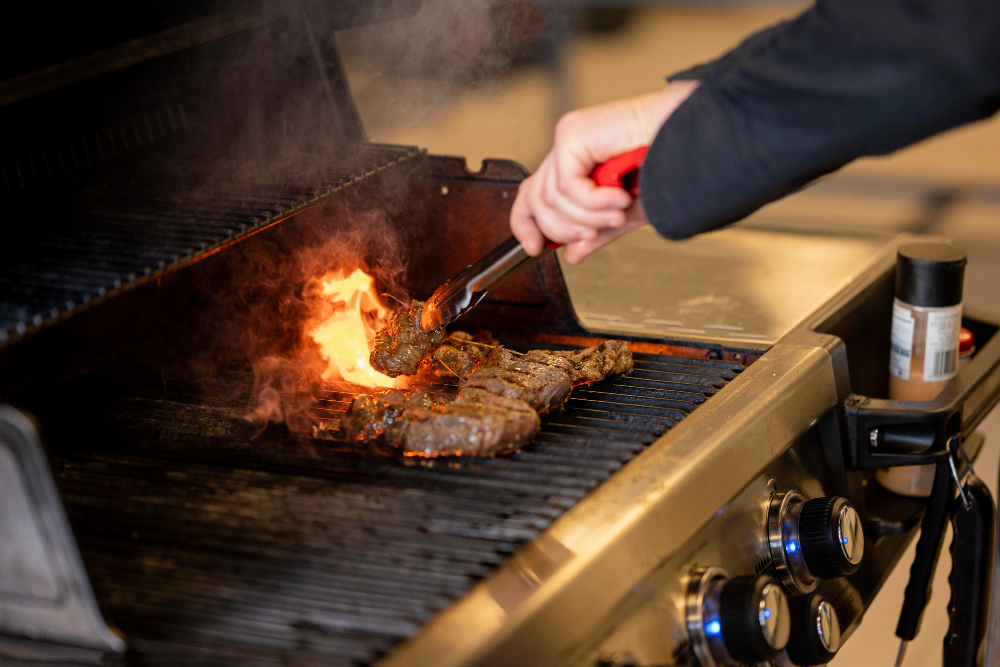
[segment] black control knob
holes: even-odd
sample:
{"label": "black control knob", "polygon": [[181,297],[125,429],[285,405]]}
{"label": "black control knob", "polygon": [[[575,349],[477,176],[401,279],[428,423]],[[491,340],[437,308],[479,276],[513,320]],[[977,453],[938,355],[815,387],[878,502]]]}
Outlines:
{"label": "black control knob", "polygon": [[728,653],[736,660],[743,663],[753,663],[771,660],[778,656],[785,647],[789,639],[790,627],[788,602],[784,590],[773,578],[767,575],[749,575],[731,579],[722,586],[718,602],[719,620],[723,642]]}
{"label": "black control knob", "polygon": [[789,601],[791,625],[791,636],[786,649],[787,657],[799,667],[809,667],[825,664],[833,659],[841,643],[841,633],[838,617],[831,603],[818,593],[794,598]]}
{"label": "black control knob", "polygon": [[853,574],[859,567],[864,549],[864,538],[858,513],[846,499],[836,496],[812,499],[806,502],[802,508],[799,520],[799,534],[803,559],[810,574],[823,579],[830,579]]}

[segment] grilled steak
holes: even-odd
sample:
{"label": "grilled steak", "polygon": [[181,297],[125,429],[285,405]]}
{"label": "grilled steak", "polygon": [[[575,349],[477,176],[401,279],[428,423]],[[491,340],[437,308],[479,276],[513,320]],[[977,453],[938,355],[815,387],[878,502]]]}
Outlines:
{"label": "grilled steak", "polygon": [[436,347],[441,344],[444,337],[444,330],[440,329],[427,333],[421,329],[420,319],[424,304],[420,301],[414,301],[408,309],[392,314],[387,325],[376,333],[369,362],[373,368],[391,377],[414,374],[422,360]]}
{"label": "grilled steak", "polygon": [[[540,428],[539,416],[561,408],[575,384],[593,381],[632,369],[632,356],[627,344],[621,341],[607,341],[598,346],[576,351],[555,352],[535,350],[521,356],[503,348],[485,331],[474,336],[457,331],[433,352],[433,358],[457,375],[469,375],[454,401],[442,402],[421,391],[384,390],[355,398],[341,422],[341,427],[350,439],[369,439],[384,433],[387,442],[409,455],[436,456],[490,456],[509,453],[531,442]],[[393,320],[387,328],[396,334],[407,329],[419,332],[419,315],[423,305],[417,302],[400,317],[406,321]],[[393,348],[387,343],[372,354],[374,364],[376,352],[393,350],[397,358],[405,347],[406,362],[415,370],[423,356],[417,357],[419,347],[430,343],[421,340],[419,345],[404,343]]]}
{"label": "grilled steak", "polygon": [[601,380],[611,375],[619,374],[629,371],[633,368],[633,361],[631,352],[624,341],[610,340],[593,347],[589,347],[581,350],[563,351],[534,350],[527,353],[523,359],[544,362],[546,358],[558,357],[569,362],[572,367],[571,378],[573,385]]}
{"label": "grilled steak", "polygon": [[474,397],[461,397],[449,403],[407,411],[386,429],[386,441],[402,449],[405,454],[431,456],[490,456],[512,452],[531,442],[540,427],[539,414],[523,400],[481,393]]}
{"label": "grilled steak", "polygon": [[441,402],[425,392],[417,390],[405,390],[388,389],[378,391],[372,394],[365,394],[355,397],[340,422],[340,428],[350,440],[364,440],[374,438],[381,434],[407,410],[430,407]]}
{"label": "grilled steak", "polygon": [[552,355],[530,359],[525,356],[518,357],[508,350],[497,347],[483,363],[471,374],[459,393],[459,397],[476,397],[488,394],[520,399],[526,402],[540,414],[545,414],[561,407],[572,389],[571,374],[574,368],[568,360]]}
{"label": "grilled steak", "polygon": [[444,341],[432,354],[432,358],[451,373],[465,380],[475,368],[488,357],[490,352],[499,346],[499,342],[494,339],[489,332],[481,331],[474,335],[461,331],[456,331],[449,334]]}

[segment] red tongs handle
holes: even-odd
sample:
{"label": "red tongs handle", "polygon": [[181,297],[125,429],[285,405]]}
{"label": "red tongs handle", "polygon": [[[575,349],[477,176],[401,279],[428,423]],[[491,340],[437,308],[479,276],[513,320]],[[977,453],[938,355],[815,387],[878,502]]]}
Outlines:
{"label": "red tongs handle", "polygon": [[598,186],[622,187],[634,198],[639,196],[639,170],[644,160],[648,150],[648,146],[642,146],[616,156],[596,166],[589,176]]}
{"label": "red tongs handle", "polygon": [[[648,146],[640,146],[640,147],[613,157],[606,161],[597,165],[591,172],[590,177],[598,186],[617,187],[623,188],[634,198],[639,197],[639,171],[648,151]],[[563,244],[547,241],[545,247],[552,250],[557,249]]]}

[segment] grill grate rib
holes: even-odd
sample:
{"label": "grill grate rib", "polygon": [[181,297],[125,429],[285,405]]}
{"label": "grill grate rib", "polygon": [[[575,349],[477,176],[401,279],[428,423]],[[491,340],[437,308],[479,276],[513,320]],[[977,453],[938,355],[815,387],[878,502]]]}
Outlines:
{"label": "grill grate rib", "polygon": [[[370,664],[456,599],[740,372],[739,364],[635,353],[636,369],[631,377],[610,379],[575,391],[564,412],[545,417],[535,444],[510,457],[455,462],[407,460],[373,451],[370,445],[325,438],[294,444],[276,427],[254,439],[254,427],[240,419],[230,393],[202,396],[193,391],[113,378],[82,377],[39,398],[43,422],[57,425],[48,434],[51,462],[103,611],[129,637],[131,656],[143,664],[206,661],[288,664],[289,657],[310,664]],[[342,411],[350,394],[340,385],[327,394],[329,416]]]}

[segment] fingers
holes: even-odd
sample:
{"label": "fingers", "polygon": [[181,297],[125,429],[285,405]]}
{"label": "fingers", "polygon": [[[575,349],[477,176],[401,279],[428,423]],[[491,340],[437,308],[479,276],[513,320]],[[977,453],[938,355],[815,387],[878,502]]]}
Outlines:
{"label": "fingers", "polygon": [[534,219],[526,202],[530,177],[521,184],[511,210],[510,221],[510,227],[513,234],[518,240],[529,255],[536,256],[541,253],[545,240]]}
{"label": "fingers", "polygon": [[648,224],[644,211],[639,203],[629,210],[628,220],[622,228],[604,230],[594,239],[587,239],[573,242],[563,247],[563,256],[570,264],[577,264],[595,251],[631,231]]}
{"label": "fingers", "polygon": [[545,188],[544,181],[547,172],[540,168],[536,174],[523,181],[518,190],[510,215],[510,227],[513,234],[521,243],[527,253],[535,257],[541,252],[547,240],[563,244],[579,240],[597,238],[598,229],[577,225],[566,221],[545,202]]}

